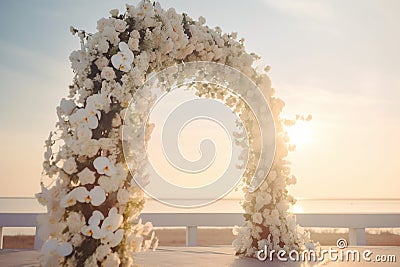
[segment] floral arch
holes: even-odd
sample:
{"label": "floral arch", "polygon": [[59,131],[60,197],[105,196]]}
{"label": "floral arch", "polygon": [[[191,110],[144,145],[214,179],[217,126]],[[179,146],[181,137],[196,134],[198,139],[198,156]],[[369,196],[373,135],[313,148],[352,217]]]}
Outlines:
{"label": "floral arch", "polygon": [[[226,66],[242,74],[259,89],[268,105],[275,131],[273,137],[275,153],[268,164],[262,157],[262,147],[256,148],[260,140],[252,123],[257,115],[246,100],[244,94],[234,94],[222,86],[193,86],[197,96],[205,98],[218,99],[237,113],[247,133],[247,164],[244,168],[241,182],[244,194],[243,206],[245,219],[245,225],[233,229],[237,239],[233,242],[237,255],[254,256],[257,250],[267,246],[272,249],[301,250],[309,240],[309,236],[296,226],[295,219],[288,211],[294,200],[285,188],[296,181],[285,158],[289,150],[288,137],[283,125],[294,123],[279,116],[285,103],[275,96],[265,69],[260,71],[253,67],[258,55],[246,53],[243,39],[237,40],[237,33],[223,33],[219,27],[212,29],[205,25],[204,17],[194,20],[185,14],[177,14],[173,8],[164,11],[158,2],[142,1],[136,6],[127,5],[124,13],[114,10],[110,11],[112,17],[100,19],[97,23],[98,32],[91,34],[71,28],[72,33],[81,37],[82,49],[72,52],[70,58],[75,75],[67,97],[62,99],[57,111],[59,119],[55,131],[51,132],[46,144],[45,160],[43,164],[44,174],[54,180],[51,186],[42,186],[42,192],[37,195],[39,201],[48,208],[48,213],[39,217],[39,234],[44,241],[42,264],[46,266],[119,266],[131,266],[134,257],[133,253],[157,247],[158,242],[150,222],[142,223],[140,213],[145,203],[144,194],[141,185],[145,185],[149,175],[143,168],[147,163],[143,149],[134,144],[146,144],[152,128],[142,115],[142,108],[149,104],[139,99],[149,99],[153,95],[144,95],[143,87],[154,75],[172,67],[173,72],[167,73],[174,79],[179,79],[180,66],[194,62],[211,62],[220,66]],[[254,177],[260,178],[255,187],[252,183]],[[129,145],[131,153],[126,153],[126,141]],[[196,66],[188,72],[196,73]],[[255,166],[258,159],[260,167]]]}

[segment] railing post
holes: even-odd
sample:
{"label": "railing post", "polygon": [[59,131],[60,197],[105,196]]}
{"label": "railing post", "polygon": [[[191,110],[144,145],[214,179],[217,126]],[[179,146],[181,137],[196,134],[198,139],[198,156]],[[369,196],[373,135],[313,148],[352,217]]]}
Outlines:
{"label": "railing post", "polygon": [[43,240],[39,237],[38,232],[38,228],[36,225],[35,230],[34,248],[35,250],[39,250],[41,249],[43,244]]}
{"label": "railing post", "polygon": [[365,246],[366,244],[366,235],[365,228],[349,228],[349,245],[354,246]]}
{"label": "railing post", "polygon": [[197,246],[197,226],[187,226],[186,229],[186,246]]}
{"label": "railing post", "polygon": [[0,249],[3,249],[3,228],[4,227],[0,226]]}

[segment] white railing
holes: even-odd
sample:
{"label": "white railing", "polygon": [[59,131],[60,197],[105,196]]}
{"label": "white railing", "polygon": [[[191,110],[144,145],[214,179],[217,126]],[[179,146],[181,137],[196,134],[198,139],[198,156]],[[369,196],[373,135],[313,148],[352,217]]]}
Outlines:
{"label": "white railing", "polygon": [[[304,227],[349,228],[349,245],[366,245],[366,237],[365,228],[393,228],[400,227],[400,213],[306,213],[296,214],[298,224]],[[235,225],[242,225],[244,221],[242,213],[142,213],[140,217],[145,221],[151,221],[155,227],[186,227],[186,246],[197,246],[197,228],[202,226],[207,227],[231,227]],[[0,249],[2,249],[3,241],[3,227],[36,227],[36,218],[39,213],[0,213]],[[34,249],[40,249],[42,242],[36,233]]]}

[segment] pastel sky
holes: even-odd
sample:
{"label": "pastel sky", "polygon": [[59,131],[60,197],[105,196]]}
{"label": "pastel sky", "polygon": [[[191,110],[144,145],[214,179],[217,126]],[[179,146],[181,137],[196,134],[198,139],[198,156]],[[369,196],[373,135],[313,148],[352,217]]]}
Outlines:
{"label": "pastel sky", "polygon": [[[185,12],[195,19],[203,15],[210,26],[219,26],[226,32],[234,31],[245,38],[247,50],[261,55],[263,63],[271,66],[270,76],[277,93],[286,103],[285,115],[312,114],[314,119],[306,125],[309,140],[299,145],[298,149],[290,157],[293,163],[293,171],[299,183],[290,190],[297,197],[368,198],[399,198],[400,178],[400,64],[400,19],[398,15],[400,2],[395,0],[316,1],[306,0],[281,1],[269,0],[235,1],[230,0],[208,1],[161,0],[163,8],[174,6],[178,12]],[[2,143],[0,157],[0,196],[31,196],[39,190],[44,141],[56,122],[55,108],[62,97],[67,95],[67,88],[73,77],[68,58],[71,51],[79,48],[79,40],[69,33],[69,25],[94,33],[97,19],[108,15],[108,11],[114,7],[123,10],[125,1],[9,1],[0,1],[0,139]]]}

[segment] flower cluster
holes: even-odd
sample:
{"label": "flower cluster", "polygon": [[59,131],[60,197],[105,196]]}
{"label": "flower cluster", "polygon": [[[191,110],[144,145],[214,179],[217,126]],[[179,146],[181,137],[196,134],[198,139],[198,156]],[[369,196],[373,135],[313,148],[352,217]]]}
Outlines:
{"label": "flower cluster", "polygon": [[[110,12],[111,17],[100,19],[97,23],[97,33],[89,34],[71,27],[71,32],[81,38],[82,48],[71,53],[70,60],[75,76],[67,97],[62,99],[57,110],[58,120],[55,131],[51,132],[46,144],[45,160],[43,164],[44,174],[55,181],[51,187],[42,186],[42,192],[37,195],[39,202],[47,206],[48,213],[39,217],[39,235],[44,240],[42,264],[46,266],[131,266],[134,252],[156,247],[158,242],[150,223],[143,224],[139,217],[144,204],[144,194],[132,178],[132,174],[146,181],[144,152],[139,149],[130,154],[130,173],[123,152],[122,132],[131,130],[124,119],[127,108],[142,84],[153,73],[180,62],[201,61],[211,61],[228,65],[239,70],[250,77],[263,91],[274,113],[278,132],[276,161],[263,186],[256,193],[245,192],[244,206],[247,223],[237,230],[238,237],[234,244],[238,254],[253,256],[256,248],[266,243],[270,246],[300,248],[306,237],[299,235],[293,217],[286,212],[293,199],[287,195],[286,186],[291,180],[289,167],[285,159],[287,152],[287,142],[282,122],[279,116],[284,103],[275,96],[266,72],[258,72],[252,66],[257,56],[246,52],[242,40],[237,40],[237,33],[225,34],[217,27],[213,29],[205,25],[205,20],[202,16],[196,21],[184,14],[179,14],[172,8],[164,11],[159,4],[144,0],[136,6],[127,5],[124,14],[115,9]],[[147,108],[145,103],[136,103],[137,113]],[[250,180],[252,166],[248,166],[244,185]],[[243,110],[244,106],[233,101],[231,105]],[[199,91],[199,95],[206,94]]]}

